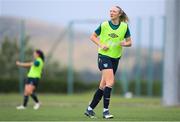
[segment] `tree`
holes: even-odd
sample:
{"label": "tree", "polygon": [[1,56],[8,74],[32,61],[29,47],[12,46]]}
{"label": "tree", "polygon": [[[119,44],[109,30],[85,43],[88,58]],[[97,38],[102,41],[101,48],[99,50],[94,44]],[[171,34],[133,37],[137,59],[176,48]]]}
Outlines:
{"label": "tree", "polygon": [[[0,49],[1,49],[0,52],[0,77],[3,78],[10,78],[8,77],[14,78],[18,78],[18,74],[19,72],[17,66],[15,64],[16,60],[20,59],[19,58],[19,50],[20,50],[17,41],[18,43],[17,39],[10,39],[10,38],[6,36],[2,41],[2,43]],[[25,40],[25,50],[26,58],[24,59],[29,60],[31,57],[32,59],[32,54],[33,50],[28,44],[29,37],[26,37]]]}
{"label": "tree", "polygon": [[[16,65],[15,63],[18,59],[19,60],[20,47],[18,44],[18,40],[16,39],[10,39],[10,38],[6,36],[1,42],[2,42],[2,44],[0,48],[0,78],[7,79],[18,79],[19,75],[19,69]],[[50,79],[61,81],[66,81],[67,77],[67,67],[60,67],[59,62],[52,60],[53,59],[48,60],[48,64],[46,61],[46,58],[45,60],[45,65],[43,73],[43,80],[52,80]],[[33,57],[33,53],[34,49],[31,45],[30,47],[29,43],[30,37],[26,35],[24,43],[25,53],[25,60],[23,61],[32,61]],[[81,81],[77,72],[74,73],[75,81]],[[28,70],[25,70],[24,75],[25,76],[27,72],[26,71]]]}

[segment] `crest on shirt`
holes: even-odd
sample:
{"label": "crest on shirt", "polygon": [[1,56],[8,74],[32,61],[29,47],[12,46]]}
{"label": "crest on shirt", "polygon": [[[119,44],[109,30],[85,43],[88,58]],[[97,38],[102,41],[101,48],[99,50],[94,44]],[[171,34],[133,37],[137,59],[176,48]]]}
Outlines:
{"label": "crest on shirt", "polygon": [[106,63],[102,65],[106,68],[108,67],[108,64]]}
{"label": "crest on shirt", "polygon": [[114,33],[111,33],[107,35],[110,36],[112,38],[117,38],[118,36],[118,35]]}

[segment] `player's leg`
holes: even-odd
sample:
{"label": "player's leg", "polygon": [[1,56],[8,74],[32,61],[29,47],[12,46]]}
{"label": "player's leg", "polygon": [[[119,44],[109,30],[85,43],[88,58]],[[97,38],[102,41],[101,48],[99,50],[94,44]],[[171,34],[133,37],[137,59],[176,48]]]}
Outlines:
{"label": "player's leg", "polygon": [[38,85],[38,79],[34,79],[36,78],[32,79],[33,81],[30,87],[31,94],[31,98],[34,100],[35,104],[33,108],[36,110],[39,109],[40,105],[39,99],[38,98],[36,92],[35,92]]}
{"label": "player's leg", "polygon": [[102,75],[106,83],[106,85],[104,89],[104,94],[103,92],[104,96],[103,101],[104,106],[103,113],[103,117],[107,119],[112,118],[113,118],[113,115],[110,115],[109,110],[109,106],[111,93],[112,87],[114,84],[114,76],[113,69],[106,69],[102,71]]}
{"label": "player's leg", "polygon": [[36,110],[40,108],[40,103],[38,98],[35,92],[35,88],[37,88],[33,85],[32,85],[28,88],[30,88],[31,94],[30,94],[32,99],[34,100],[35,104],[33,108]]}
{"label": "player's leg", "polygon": [[26,109],[29,98],[29,94],[30,95],[28,88],[30,83],[30,81],[28,77],[25,81],[24,94],[23,104],[19,106],[16,107],[16,109],[21,110]]}
{"label": "player's leg", "polygon": [[109,111],[109,107],[111,92],[111,90],[113,86],[115,81],[114,78],[116,72],[118,67],[119,59],[121,58],[116,59],[112,59],[111,57],[111,63],[108,64],[110,64],[110,68],[112,69],[103,70],[103,75],[104,79],[106,82],[106,87],[104,89],[104,100],[103,98],[104,102],[103,102],[104,104],[103,117],[107,119],[112,118],[113,118],[113,115],[110,115]]}
{"label": "player's leg", "polygon": [[39,103],[38,97],[37,96],[35,92],[34,91],[31,95],[31,96],[35,103]]}
{"label": "player's leg", "polygon": [[[105,85],[105,80],[103,78],[102,76],[99,87],[95,93],[92,100],[90,104],[86,110],[85,115],[89,116],[90,117],[94,117],[95,113],[94,114],[93,110],[97,105],[101,99],[103,95],[103,92],[105,91],[103,91],[106,84]],[[98,55],[98,67],[101,72],[104,68],[104,65],[102,64],[106,63],[107,58],[101,55]]]}
{"label": "player's leg", "polygon": [[90,102],[90,106],[93,110],[95,108],[100,101],[103,95],[103,91],[105,86],[106,85],[104,79],[103,81],[103,77],[100,83],[99,87],[95,93],[93,97],[93,99],[91,103]]}
{"label": "player's leg", "polygon": [[30,84],[26,84],[24,90],[24,95],[23,104],[19,106],[17,106],[17,109],[20,110],[22,109],[26,109],[29,98],[29,96],[30,94],[28,89],[29,85]]}
{"label": "player's leg", "polygon": [[99,87],[95,93],[92,100],[90,104],[86,110],[85,115],[86,115],[92,118],[93,116],[94,118],[95,114],[93,110],[98,104],[100,101],[103,95],[103,90],[105,86],[105,82],[102,77]]}

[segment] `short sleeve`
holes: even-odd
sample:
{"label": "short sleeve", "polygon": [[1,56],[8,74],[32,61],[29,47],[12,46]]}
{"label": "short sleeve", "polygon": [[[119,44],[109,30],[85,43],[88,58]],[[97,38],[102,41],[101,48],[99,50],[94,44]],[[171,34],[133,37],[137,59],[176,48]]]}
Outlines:
{"label": "short sleeve", "polygon": [[95,31],[95,33],[99,36],[101,32],[101,25],[99,25],[99,26]]}
{"label": "short sleeve", "polygon": [[125,38],[129,38],[131,36],[130,31],[128,26],[127,29],[124,39]]}
{"label": "short sleeve", "polygon": [[37,68],[40,64],[40,62],[36,60],[35,62],[34,60],[34,64]]}

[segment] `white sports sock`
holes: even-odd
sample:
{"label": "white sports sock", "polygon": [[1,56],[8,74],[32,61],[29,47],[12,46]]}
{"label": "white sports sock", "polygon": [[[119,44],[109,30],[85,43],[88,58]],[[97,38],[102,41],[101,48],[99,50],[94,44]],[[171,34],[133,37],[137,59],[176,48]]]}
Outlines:
{"label": "white sports sock", "polygon": [[87,109],[89,110],[93,110],[89,105]]}
{"label": "white sports sock", "polygon": [[104,107],[103,112],[110,110],[105,108]]}

